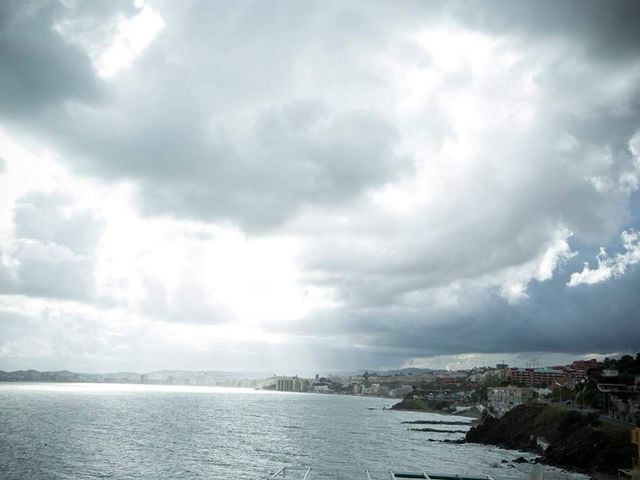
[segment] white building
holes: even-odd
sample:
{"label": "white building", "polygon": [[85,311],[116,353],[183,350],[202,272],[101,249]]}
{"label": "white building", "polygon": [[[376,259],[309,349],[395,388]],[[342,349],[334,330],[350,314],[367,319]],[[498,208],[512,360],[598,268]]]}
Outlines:
{"label": "white building", "polygon": [[292,377],[281,377],[277,378],[276,383],[276,391],[295,392],[302,392],[307,391],[309,382],[305,379],[302,379],[296,376]]}
{"label": "white building", "polygon": [[310,387],[310,391],[318,393],[331,393],[332,391],[327,385],[323,384],[315,384]]}
{"label": "white building", "polygon": [[499,417],[514,407],[525,403],[532,398],[532,392],[530,388],[524,387],[506,386],[508,387],[493,387],[487,389],[488,401],[489,406],[494,409]]}

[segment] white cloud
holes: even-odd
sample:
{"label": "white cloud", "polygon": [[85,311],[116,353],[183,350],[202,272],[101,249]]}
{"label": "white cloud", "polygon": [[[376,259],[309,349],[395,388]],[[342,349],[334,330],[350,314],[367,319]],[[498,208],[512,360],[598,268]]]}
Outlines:
{"label": "white cloud", "polygon": [[621,239],[625,253],[619,253],[614,256],[608,256],[604,248],[602,248],[596,257],[597,263],[597,267],[592,269],[586,261],[582,271],[573,273],[567,285],[574,287],[583,284],[591,285],[609,280],[613,278],[619,278],[624,275],[628,268],[640,262],[640,233],[634,230],[630,230],[622,232]]}
{"label": "white cloud", "polygon": [[96,67],[101,76],[107,78],[114,76],[122,69],[133,62],[151,43],[164,27],[165,23],[161,15],[148,5],[143,5],[139,13],[132,18],[121,18],[117,26],[116,32],[107,49],[96,60]]}
{"label": "white cloud", "polygon": [[536,257],[522,265],[508,268],[505,271],[498,274],[498,278],[502,276],[500,290],[501,294],[510,302],[517,302],[527,297],[527,288],[531,281],[543,282],[551,279],[559,264],[577,255],[577,252],[572,251],[567,240],[573,235],[564,228],[558,228],[546,247],[541,249],[540,254]]}
{"label": "white cloud", "polygon": [[144,0],[115,0],[104,5],[79,3],[74,1],[64,2],[64,13],[57,16],[53,22],[53,31],[60,34],[68,43],[78,47],[88,56],[95,70],[100,77],[107,80],[112,79],[125,68],[131,66],[156,38],[165,26],[164,20],[157,10]]}

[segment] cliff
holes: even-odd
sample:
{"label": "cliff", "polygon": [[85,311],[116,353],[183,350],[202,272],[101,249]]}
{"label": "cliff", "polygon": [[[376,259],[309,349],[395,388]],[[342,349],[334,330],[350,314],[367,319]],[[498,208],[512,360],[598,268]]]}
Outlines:
{"label": "cliff", "polygon": [[629,437],[629,430],[619,427],[601,424],[596,415],[586,415],[556,407],[533,405],[522,405],[513,409],[500,418],[488,417],[479,425],[470,429],[466,436],[467,441],[471,442],[491,444],[508,448],[537,451],[536,437],[543,437],[551,444],[544,453],[541,461],[548,464],[589,473],[599,472],[615,474],[618,468],[630,468],[633,452]]}

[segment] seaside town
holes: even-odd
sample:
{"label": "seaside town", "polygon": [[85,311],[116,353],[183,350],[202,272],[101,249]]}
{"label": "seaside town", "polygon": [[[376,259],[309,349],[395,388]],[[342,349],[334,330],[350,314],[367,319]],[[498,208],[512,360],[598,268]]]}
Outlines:
{"label": "seaside town", "polygon": [[485,410],[492,415],[500,417],[516,406],[533,402],[546,405],[559,404],[568,408],[598,412],[620,422],[640,425],[640,352],[635,358],[629,354],[616,359],[605,358],[601,361],[596,359],[577,360],[568,365],[539,368],[534,367],[516,368],[506,364],[455,371],[422,371],[388,374],[375,372],[352,376],[332,376],[307,379],[296,377],[278,377],[275,382],[263,388],[283,391],[348,394],[400,398],[405,400],[395,408],[442,411],[480,417]]}
{"label": "seaside town", "polygon": [[490,367],[479,367],[468,370],[435,370],[411,368],[385,372],[370,372],[322,376],[318,374],[311,378],[275,375],[265,378],[238,378],[238,374],[230,372],[161,371],[143,374],[134,373],[88,374],[65,371],[51,372],[26,371],[0,372],[0,381],[78,382],[153,384],[237,387],[287,392],[358,395],[403,399],[395,408],[441,411],[480,417],[484,411],[498,417],[519,405],[530,403],[562,405],[567,408],[598,412],[620,422],[640,425],[640,352],[635,357],[626,355],[616,358],[577,360],[567,365],[537,367],[533,365],[523,368],[500,364]]}

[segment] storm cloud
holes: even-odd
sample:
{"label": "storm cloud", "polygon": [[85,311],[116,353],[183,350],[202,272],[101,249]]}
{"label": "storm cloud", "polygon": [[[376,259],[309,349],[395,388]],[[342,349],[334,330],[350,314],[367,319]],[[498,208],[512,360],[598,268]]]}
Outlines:
{"label": "storm cloud", "polygon": [[[308,368],[391,367],[455,355],[568,355],[607,354],[637,350],[638,235],[640,168],[640,7],[636,1],[490,2],[245,2],[78,2],[38,0],[4,2],[0,8],[0,261],[0,363],[28,368],[31,361],[77,369],[116,368],[285,368],[292,363]],[[153,363],[162,350],[169,365]]]}

